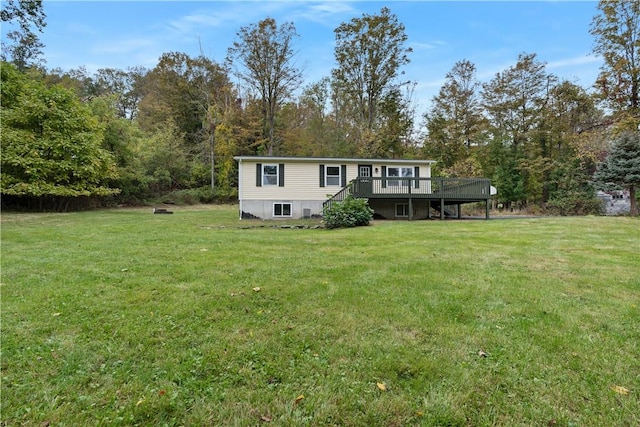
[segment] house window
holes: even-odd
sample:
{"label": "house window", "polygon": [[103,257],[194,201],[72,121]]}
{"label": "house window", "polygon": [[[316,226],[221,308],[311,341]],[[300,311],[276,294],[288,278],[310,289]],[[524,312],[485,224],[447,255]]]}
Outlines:
{"label": "house window", "polygon": [[273,206],[273,217],[291,217],[292,215],[291,203],[274,203]]}
{"label": "house window", "polygon": [[[387,177],[395,177],[412,178],[414,175],[414,167],[387,167]],[[408,181],[405,181],[389,179],[388,178],[387,183],[388,186],[408,186]]]}
{"label": "house window", "polygon": [[341,180],[341,170],[340,166],[326,166],[325,178],[326,180],[326,186],[340,186]]}
{"label": "house window", "polygon": [[274,186],[278,185],[278,165],[263,165],[262,176],[262,185],[265,186],[273,185]]}
{"label": "house window", "polygon": [[362,177],[366,177],[364,178],[370,177],[371,173],[371,167],[367,166],[360,166],[359,169],[359,176]]}
{"label": "house window", "polygon": [[319,187],[334,186],[341,186],[343,187],[347,185],[346,181],[347,169],[347,165],[329,165],[319,164]]}
{"label": "house window", "polygon": [[409,205],[405,203],[404,204],[400,203],[395,205],[396,215],[396,217],[409,217]]}

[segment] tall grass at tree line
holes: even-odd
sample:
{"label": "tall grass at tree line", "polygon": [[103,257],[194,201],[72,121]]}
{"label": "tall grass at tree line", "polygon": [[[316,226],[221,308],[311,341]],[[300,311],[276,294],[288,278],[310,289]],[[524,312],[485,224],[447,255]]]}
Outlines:
{"label": "tall grass at tree line", "polygon": [[371,226],[337,230],[276,228],[271,222],[237,221],[237,207],[177,208],[174,215],[152,215],[150,210],[114,210],[65,214],[2,214],[2,347],[1,415],[3,425],[179,425],[504,426],[640,426],[640,224],[637,218],[588,217],[460,221],[377,222]]}

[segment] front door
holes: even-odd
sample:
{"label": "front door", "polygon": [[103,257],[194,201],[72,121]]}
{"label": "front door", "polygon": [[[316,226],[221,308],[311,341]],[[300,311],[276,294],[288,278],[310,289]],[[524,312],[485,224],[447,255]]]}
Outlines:
{"label": "front door", "polygon": [[358,187],[356,191],[358,197],[367,197],[372,194],[373,185],[371,177],[372,177],[372,165],[358,165]]}

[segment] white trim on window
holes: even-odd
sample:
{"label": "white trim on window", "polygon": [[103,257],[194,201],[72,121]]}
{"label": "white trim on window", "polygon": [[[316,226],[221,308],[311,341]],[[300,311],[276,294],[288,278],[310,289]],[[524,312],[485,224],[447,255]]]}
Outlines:
{"label": "white trim on window", "polygon": [[[414,178],[414,167],[389,166],[386,167],[387,178],[393,177]],[[408,183],[406,181],[402,181],[402,185],[400,180],[387,179],[387,186],[408,186]]]}
{"label": "white trim on window", "polygon": [[279,186],[279,168],[278,164],[262,164],[262,186]]}
{"label": "white trim on window", "polygon": [[340,165],[325,165],[325,186],[340,186],[342,181],[341,170],[342,169]]}
{"label": "white trim on window", "polygon": [[292,205],[291,203],[283,202],[275,202],[277,203],[273,203],[273,217],[278,217],[276,218],[285,217],[292,217]]}

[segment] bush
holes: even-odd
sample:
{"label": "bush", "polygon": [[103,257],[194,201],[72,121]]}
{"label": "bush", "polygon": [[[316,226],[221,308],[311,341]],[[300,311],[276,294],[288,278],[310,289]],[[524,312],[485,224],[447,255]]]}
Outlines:
{"label": "bush", "polygon": [[181,205],[187,205],[206,204],[213,203],[215,200],[214,194],[210,187],[202,187],[198,188],[176,190],[162,196],[160,199],[163,203]]}
{"label": "bush", "polygon": [[373,217],[373,210],[369,207],[367,199],[355,198],[349,194],[343,201],[335,202],[326,207],[323,212],[325,227],[329,229],[345,227],[349,227],[364,226],[369,224]]}
{"label": "bush", "polygon": [[598,215],[603,213],[603,206],[601,201],[596,197],[589,193],[578,191],[565,191],[555,195],[547,204],[547,208],[550,213],[563,216],[574,215]]}

